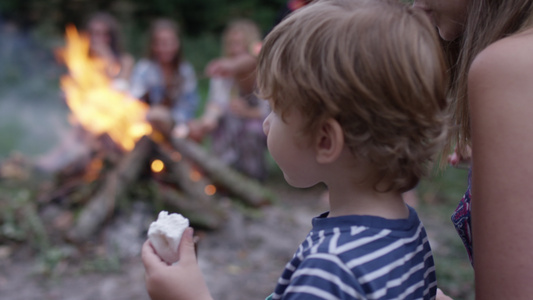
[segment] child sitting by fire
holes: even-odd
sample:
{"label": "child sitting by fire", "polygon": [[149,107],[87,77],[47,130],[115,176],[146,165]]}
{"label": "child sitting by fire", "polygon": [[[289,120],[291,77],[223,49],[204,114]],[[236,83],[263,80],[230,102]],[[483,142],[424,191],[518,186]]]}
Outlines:
{"label": "child sitting by fire", "polygon": [[234,59],[252,54],[255,46],[259,45],[261,40],[260,32],[256,24],[249,20],[239,19],[230,23],[224,31],[222,40],[223,46],[223,57],[213,61],[206,67],[206,74],[211,75],[208,100],[205,111],[201,117],[191,124],[191,137],[200,140],[207,134],[212,134],[212,152],[220,159],[237,170],[253,178],[261,180],[266,179],[267,171],[265,158],[266,150],[266,139],[262,129],[262,123],[268,112],[268,105],[255,95],[255,71],[237,73],[230,77],[224,77],[211,70],[221,63],[230,63]]}
{"label": "child sitting by fire", "polygon": [[193,66],[184,60],[179,29],[175,22],[165,19],[159,19],[152,24],[149,36],[149,42],[148,57],[139,61],[134,67],[130,81],[132,96],[148,103],[151,107],[147,117],[155,129],[161,132],[181,136],[187,136],[187,123],[194,118],[199,102],[197,90],[197,80]]}
{"label": "child sitting by fire", "polygon": [[[329,211],[313,219],[313,228],[284,270],[270,299],[435,299],[437,287],[434,262],[425,230],[414,209],[404,203],[402,193],[413,188],[428,169],[428,165],[440,149],[447,135],[446,67],[435,30],[424,13],[395,0],[318,0],[293,13],[275,28],[265,39],[258,63],[258,87],[261,96],[269,101],[272,111],[265,120],[263,126],[269,151],[291,186],[307,188],[323,181],[329,188]],[[184,233],[179,249],[180,260],[171,266],[160,260],[147,240],[142,251],[147,289],[152,299],[212,299],[195,257],[192,228]]]}
{"label": "child sitting by fire", "polygon": [[119,30],[119,25],[116,19],[111,15],[105,12],[99,12],[92,15],[87,23],[86,28],[87,33],[90,40],[90,51],[89,55],[104,60],[107,67],[105,71],[108,76],[112,81],[113,87],[122,91],[128,91],[129,80],[134,63],[133,56],[123,51],[121,44]]}
{"label": "child sitting by fire", "polygon": [[[88,38],[89,42],[88,53],[79,52],[81,58],[91,62],[90,65],[94,68],[83,72],[86,73],[101,75],[110,84],[109,88],[117,91],[124,92],[128,90],[128,83],[130,74],[134,64],[134,59],[130,54],[124,51],[121,42],[120,26],[116,19],[110,14],[106,12],[97,12],[89,17],[86,23],[81,39]],[[62,137],[60,143],[49,151],[36,158],[35,163],[36,168],[41,171],[47,173],[54,173],[73,162],[87,159],[90,155],[90,151],[87,146],[95,136],[81,125],[77,124],[72,126]],[[95,61],[99,61],[103,62],[104,68],[95,67]],[[73,36],[69,42],[67,39],[67,44],[75,44]]]}

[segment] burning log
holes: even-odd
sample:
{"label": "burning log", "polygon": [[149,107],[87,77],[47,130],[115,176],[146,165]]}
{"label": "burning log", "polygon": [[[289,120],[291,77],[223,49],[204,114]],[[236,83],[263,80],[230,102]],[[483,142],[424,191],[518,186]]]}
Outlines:
{"label": "burning log", "polygon": [[167,187],[159,185],[159,192],[165,203],[175,206],[180,213],[188,217],[192,224],[198,225],[205,228],[212,229],[218,228],[226,217],[225,210],[221,207],[220,203],[215,195],[214,187],[206,178],[201,176],[187,160],[182,159],[182,157],[172,157],[173,153],[171,153],[163,147],[156,147],[156,155],[163,163],[168,172],[166,179],[180,188],[181,192],[171,190]]}
{"label": "burning log", "polygon": [[[37,204],[41,207],[45,205],[60,205],[62,210],[67,211],[77,208],[81,209],[70,230],[64,227],[59,229],[50,227],[58,234],[63,235],[71,242],[80,243],[92,239],[115,211],[117,201],[128,193],[131,187],[141,180],[148,180],[156,184],[157,189],[153,193],[154,198],[189,218],[193,226],[211,230],[216,229],[223,225],[227,217],[226,205],[216,192],[215,184],[238,197],[245,203],[254,207],[258,207],[270,201],[270,193],[256,182],[245,177],[211,156],[196,143],[186,140],[177,140],[172,144],[155,142],[145,135],[136,144],[135,148],[118,159],[116,150],[108,147],[100,148],[99,143],[89,145],[93,157],[81,160],[58,171],[54,187],[50,187],[38,194]],[[7,164],[2,164],[2,175],[14,173]],[[152,168],[151,174],[149,168],[151,164]],[[148,177],[142,176],[152,174]],[[176,151],[177,147],[181,152]]]}
{"label": "burning log", "polygon": [[271,203],[273,199],[272,194],[257,182],[248,178],[229,167],[217,158],[211,156],[200,146],[194,142],[186,139],[174,138],[172,144],[183,156],[190,159],[201,168],[214,183],[222,186],[240,199],[245,203],[253,207],[259,207]]}
{"label": "burning log", "polygon": [[[121,159],[124,152],[113,141],[109,135],[105,134],[95,137],[89,132],[78,126],[70,134],[66,136],[61,145],[45,156],[41,157],[35,163],[35,167],[38,171],[48,174],[54,173],[55,181],[61,184],[52,191],[41,194],[38,198],[38,202],[42,203],[46,203],[67,198],[73,198],[86,199],[95,192],[99,185],[97,180],[105,171],[107,165],[116,165]],[[79,196],[71,197],[75,194],[80,194]],[[77,202],[70,199],[71,202]]]}
{"label": "burning log", "polygon": [[205,191],[205,187],[210,184],[198,171],[194,169],[190,162],[180,157],[180,159],[176,161],[176,159],[172,159],[171,154],[166,150],[161,147],[156,148],[157,153],[157,157],[161,159],[168,171],[167,180],[175,184],[186,194],[194,198],[207,203],[212,198]]}
{"label": "burning log", "polygon": [[120,162],[118,167],[107,176],[104,186],[98,192],[83,209],[75,224],[74,228],[67,233],[67,239],[78,242],[89,239],[99,228],[103,224],[113,211],[115,207],[115,202],[117,198],[123,196],[128,187],[136,180],[137,180],[147,163],[149,156],[153,150],[154,144],[149,138],[145,136],[138,141],[134,149]]}
{"label": "burning log", "polygon": [[[152,158],[157,158],[152,161],[152,171],[156,173],[165,169],[165,174],[156,176],[177,188],[158,183],[157,195],[162,202],[175,208],[180,213],[188,217],[193,225],[208,229],[216,229],[222,225],[226,217],[225,211],[211,189],[215,187],[205,178],[194,176],[197,172],[189,162],[184,159],[176,160],[171,151],[164,149],[163,145],[157,144],[146,136],[138,141],[134,149],[124,157],[120,163],[103,179],[104,183],[98,191],[88,202],[82,210],[74,226],[67,234],[68,239],[75,242],[81,242],[87,240],[96,233],[114,211],[116,200],[124,195],[128,189],[138,180]],[[154,165],[154,161],[159,162]]]}

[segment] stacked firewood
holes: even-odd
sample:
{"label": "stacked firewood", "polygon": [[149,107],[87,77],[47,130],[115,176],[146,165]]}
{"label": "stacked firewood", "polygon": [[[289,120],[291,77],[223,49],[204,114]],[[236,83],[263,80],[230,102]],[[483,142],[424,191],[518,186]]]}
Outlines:
{"label": "stacked firewood", "polygon": [[[272,199],[271,193],[259,183],[235,171],[216,158],[212,156],[200,145],[187,139],[177,138],[164,138],[154,134],[140,139],[132,151],[126,152],[120,149],[105,135],[90,139],[88,155],[75,160],[55,172],[53,181],[43,181],[35,195],[35,204],[38,211],[48,205],[54,205],[64,210],[61,226],[53,226],[68,242],[81,243],[93,239],[113,217],[119,208],[139,190],[144,190],[145,197],[153,204],[154,209],[164,209],[182,214],[190,220],[193,226],[206,229],[216,229],[224,224],[226,217],[226,206],[221,198],[239,201],[246,205],[257,208],[269,203]],[[31,164],[18,164],[11,159],[0,163],[0,185],[4,179],[14,180],[13,169],[28,174],[38,174]]]}

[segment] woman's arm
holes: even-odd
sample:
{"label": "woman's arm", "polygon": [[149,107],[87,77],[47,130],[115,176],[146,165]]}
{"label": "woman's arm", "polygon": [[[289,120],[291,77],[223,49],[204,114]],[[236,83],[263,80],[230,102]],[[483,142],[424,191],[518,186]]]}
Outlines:
{"label": "woman's arm", "polygon": [[504,39],[490,46],[477,57],[472,66],[469,75],[468,89],[472,122],[473,179],[472,202],[472,217],[476,299],[531,299],[533,295],[533,127],[533,39],[523,36]]}
{"label": "woman's arm", "polygon": [[254,72],[257,65],[257,57],[251,54],[243,54],[233,58],[220,58],[210,61],[205,70],[205,74],[209,77],[239,77],[246,76]]}

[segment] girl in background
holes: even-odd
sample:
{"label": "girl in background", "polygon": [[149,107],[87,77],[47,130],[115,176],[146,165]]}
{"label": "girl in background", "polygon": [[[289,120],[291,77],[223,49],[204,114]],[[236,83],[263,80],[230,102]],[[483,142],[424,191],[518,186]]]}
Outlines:
{"label": "girl in background", "polygon": [[[109,79],[112,87],[118,91],[128,91],[128,80],[134,63],[134,59],[130,54],[123,52],[120,43],[120,37],[119,24],[113,16],[105,12],[97,12],[89,17],[85,27],[85,33],[89,39],[89,57],[103,61],[106,69],[102,70]],[[90,149],[86,148],[87,140],[93,136],[84,129],[80,125],[76,125],[64,135],[60,142],[60,144],[44,154],[36,158],[35,165],[39,170],[48,173],[53,173],[64,168],[73,162],[90,158]]]}
{"label": "girl in background", "polygon": [[[186,123],[192,119],[195,115],[199,100],[197,92],[197,79],[192,65],[184,60],[180,39],[180,34],[177,24],[170,20],[160,19],[153,23],[150,31],[148,57],[139,61],[135,66],[130,81],[131,87],[130,91],[133,96],[146,102],[152,107],[152,111],[164,112],[170,121],[174,126],[173,133],[183,135],[179,131],[185,127]],[[164,131],[170,128],[159,128],[156,124],[156,129]],[[166,121],[163,126],[169,126]]]}
{"label": "girl in background", "polygon": [[[203,116],[191,126],[191,132],[193,137],[200,140],[205,134],[212,133],[213,139],[212,148],[215,155],[232,167],[249,176],[259,180],[265,179],[267,174],[265,158],[266,144],[266,139],[262,129],[262,123],[269,111],[267,103],[254,95],[256,73],[253,71],[237,73],[230,77],[215,76],[211,77],[208,102]],[[250,20],[241,19],[230,22],[223,34],[223,58],[213,61],[207,68],[208,70],[222,59],[229,61],[238,61],[240,56],[248,56],[253,55],[256,47],[260,45],[261,37],[258,27]]]}
{"label": "girl in background", "polygon": [[134,63],[134,59],[130,54],[123,52],[120,43],[119,25],[115,18],[109,14],[104,12],[98,12],[91,16],[88,21],[86,27],[86,31],[90,40],[90,55],[104,60],[107,66],[106,71],[107,75],[113,80],[113,86],[120,90],[128,90],[128,82]]}

